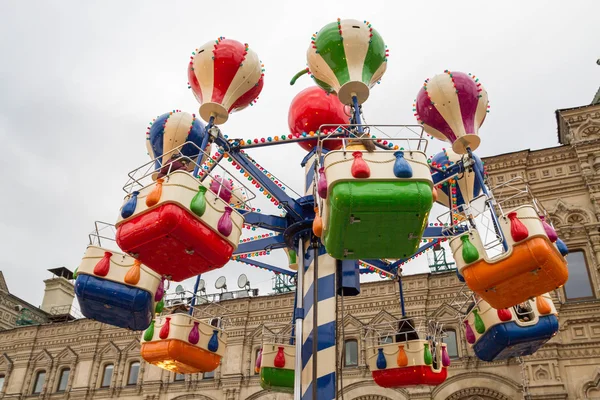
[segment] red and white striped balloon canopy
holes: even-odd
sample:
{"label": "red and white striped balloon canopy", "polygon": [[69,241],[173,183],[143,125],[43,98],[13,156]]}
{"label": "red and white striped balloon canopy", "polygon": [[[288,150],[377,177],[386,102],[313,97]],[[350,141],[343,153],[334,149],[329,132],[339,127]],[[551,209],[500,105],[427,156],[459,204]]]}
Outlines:
{"label": "red and white striped balloon canopy", "polygon": [[419,122],[423,124],[425,131],[438,139],[451,142],[454,152],[461,154],[467,154],[467,147],[474,151],[480,144],[478,133],[479,128],[484,122],[488,108],[488,95],[475,76],[459,72],[454,72],[446,70],[444,74],[440,74],[426,80],[417,97],[415,107],[416,115]]}
{"label": "red and white striped balloon canopy", "polygon": [[227,121],[229,113],[241,110],[255,102],[263,87],[264,68],[256,53],[246,45],[234,40],[222,38],[209,42],[194,51],[188,66],[188,73],[189,85],[201,106],[199,112],[202,119],[208,122],[212,116],[215,124],[221,124]]}

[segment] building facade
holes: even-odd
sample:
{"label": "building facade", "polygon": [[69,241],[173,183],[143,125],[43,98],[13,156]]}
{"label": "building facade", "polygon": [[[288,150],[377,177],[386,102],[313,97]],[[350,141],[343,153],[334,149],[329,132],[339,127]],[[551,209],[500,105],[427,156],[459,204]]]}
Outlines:
{"label": "building facade", "polygon": [[[468,346],[456,311],[448,305],[462,286],[454,272],[406,276],[403,281],[407,315],[413,317],[429,315],[444,323],[452,362],[447,380],[439,386],[402,389],[384,389],[375,385],[366,364],[366,326],[396,320],[401,316],[397,282],[385,281],[362,284],[360,296],[345,298],[344,310],[338,307],[338,351],[347,355],[340,365],[339,398],[350,400],[390,400],[423,399],[447,400],[532,399],[600,399],[600,103],[556,111],[560,146],[535,151],[525,150],[484,159],[497,200],[508,210],[527,201],[527,196],[512,196],[511,190],[533,193],[548,214],[569,249],[569,282],[552,295],[559,313],[560,332],[533,356],[490,363],[478,360]],[[177,375],[147,364],[140,357],[140,333],[116,328],[85,319],[16,327],[16,318],[11,317],[0,333],[0,399],[97,399],[110,398],[156,400],[188,399],[215,400],[291,399],[292,395],[278,394],[262,390],[254,366],[261,343],[262,324],[269,322],[291,322],[294,301],[293,293],[228,300],[219,304],[227,310],[228,348],[221,364],[213,374]],[[12,307],[5,294],[6,282],[0,281],[1,307]],[[48,322],[46,313],[39,309],[38,322]],[[69,290],[59,285],[62,295]]]}

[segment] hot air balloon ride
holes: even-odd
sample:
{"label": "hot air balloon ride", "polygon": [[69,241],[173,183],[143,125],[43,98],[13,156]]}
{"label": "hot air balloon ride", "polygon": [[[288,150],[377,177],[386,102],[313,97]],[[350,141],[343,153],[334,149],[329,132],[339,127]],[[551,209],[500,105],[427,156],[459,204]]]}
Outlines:
{"label": "hot air balloon ride", "polygon": [[[310,87],[303,90],[295,96],[290,105],[288,115],[288,124],[290,132],[295,138],[312,136],[319,131],[322,125],[343,125],[349,122],[349,118],[345,112],[344,106],[334,94],[328,93],[319,87]],[[342,140],[328,140],[323,142],[323,147],[328,150],[335,150],[341,148],[343,144]],[[317,139],[314,140],[297,142],[303,149],[309,151],[317,146]],[[328,129],[335,129],[333,126]],[[321,132],[321,134],[326,134],[326,132]]]}
{"label": "hot air balloon ride", "polygon": [[534,354],[537,350],[558,332],[558,321],[556,309],[549,293],[522,302],[515,306],[502,309],[494,309],[485,300],[480,300],[469,312],[463,321],[467,340],[472,347],[477,357],[484,361],[494,361]]}
{"label": "hot air balloon ride", "polygon": [[488,108],[488,94],[476,77],[465,73],[445,70],[445,73],[436,75],[432,78],[425,81],[417,96],[415,107],[417,119],[423,126],[426,132],[437,139],[450,142],[455,153],[460,154],[466,154],[468,148],[473,151],[477,149],[480,143],[478,132],[485,119]]}
{"label": "hot air balloon ride", "polygon": [[[82,314],[88,318],[115,326],[132,330],[145,330],[150,324],[156,307],[163,307],[156,304],[162,301],[163,294],[161,277],[149,268],[133,258],[120,252],[91,243],[87,248],[83,258],[76,272],[75,292]],[[97,232],[95,238],[100,236]]]}
{"label": "hot air balloon ride", "polygon": [[[149,156],[155,160],[155,165],[157,172],[153,179],[160,178],[177,169],[183,169],[190,172],[194,170],[195,162],[201,154],[200,149],[207,133],[204,124],[192,114],[178,110],[162,114],[152,121],[146,133],[146,144]],[[205,152],[209,152],[210,145],[206,145]],[[197,163],[203,163],[204,155]]]}
{"label": "hot air balloon ride", "polygon": [[219,365],[227,347],[227,334],[220,328],[216,327],[201,319],[182,313],[157,317],[143,334],[141,340],[141,355],[146,362],[170,371],[183,374],[214,371]]}
{"label": "hot air balloon ride", "polygon": [[[473,153],[473,165],[469,168],[463,168],[464,170],[456,179],[456,184],[446,182],[437,186],[437,202],[446,207],[451,208],[467,204],[481,193],[482,189],[481,183],[476,178],[475,168],[483,177],[484,171],[483,164],[478,156]],[[443,151],[433,156],[431,166],[438,169],[447,168],[460,162],[463,156],[456,153],[450,149],[443,149]],[[458,186],[454,197],[452,191],[452,186]],[[453,196],[455,200],[453,205],[451,201]]]}
{"label": "hot air balloon ride", "polygon": [[292,85],[297,77],[307,72],[311,74],[317,84],[325,90],[336,93],[340,101],[346,105],[356,105],[364,103],[369,96],[370,90],[381,78],[386,71],[388,54],[385,43],[382,38],[369,22],[350,19],[342,20],[338,18],[336,22],[328,23],[317,33],[313,35],[307,53],[308,68],[302,71],[293,78]]}
{"label": "hot air balloon ride", "polygon": [[558,241],[556,234],[552,228],[540,218],[535,208],[530,205],[523,205],[512,210],[500,218],[498,228],[505,238],[507,250],[495,256],[491,256],[486,252],[481,235],[476,228],[472,228],[466,233],[453,237],[449,242],[459,272],[464,278],[469,288],[475,292],[493,308],[500,309],[511,307],[533,297],[542,295],[564,285],[568,277],[567,262],[557,245]]}
{"label": "hot air balloon ride", "polygon": [[[116,240],[119,247],[159,274],[176,281],[180,281],[223,266],[227,263],[238,244],[244,218],[230,206],[231,190],[229,181],[201,181],[188,171],[197,168],[199,163],[192,159],[190,167],[177,169],[171,168],[166,175],[152,182],[136,181],[133,183],[143,182],[126,196],[116,225],[117,229]],[[195,142],[184,142],[169,150],[173,153],[194,155],[190,147],[200,154],[203,159],[207,154],[200,151]],[[170,116],[165,123],[164,133],[168,131]],[[173,164],[186,157],[182,155],[175,160]],[[163,140],[169,140],[167,135],[162,134]]]}
{"label": "hot air balloon ride", "polygon": [[201,118],[210,123],[222,124],[227,121],[230,113],[241,110],[255,102],[263,87],[264,77],[264,67],[257,54],[247,45],[234,40],[220,37],[216,40],[209,42],[194,51],[188,66],[188,83],[197,100],[201,105],[199,111]]}
{"label": "hot air balloon ride", "polygon": [[450,360],[445,344],[442,340],[441,332],[429,332],[425,324],[417,318],[413,319],[403,319],[398,322],[398,329],[390,330],[390,323],[385,326],[369,326],[368,330],[378,332],[371,338],[372,342],[367,349],[367,362],[375,383],[379,386],[387,388],[397,388],[424,385],[436,386],[444,382],[447,377],[447,369],[450,365]]}

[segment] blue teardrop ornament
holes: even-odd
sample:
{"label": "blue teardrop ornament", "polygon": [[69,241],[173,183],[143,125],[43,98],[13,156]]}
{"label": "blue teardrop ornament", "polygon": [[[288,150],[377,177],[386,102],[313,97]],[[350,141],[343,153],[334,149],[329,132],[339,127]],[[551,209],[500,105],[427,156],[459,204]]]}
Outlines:
{"label": "blue teardrop ornament", "polygon": [[138,190],[131,193],[131,196],[125,205],[122,207],[121,212],[121,217],[124,219],[128,218],[134,214],[137,204],[137,197],[139,194]]}
{"label": "blue teardrop ornament", "polygon": [[379,348],[378,350],[378,354],[377,358],[376,365],[378,369],[382,370],[387,368],[387,364],[385,356],[382,348]]}
{"label": "blue teardrop ornament", "polygon": [[565,243],[559,238],[558,238],[556,242],[555,242],[558,249],[562,256],[564,257],[568,255],[569,251]]}
{"label": "blue teardrop ornament", "polygon": [[213,334],[210,339],[207,346],[207,349],[212,352],[216,352],[217,351],[219,347],[218,336],[218,330],[213,330]]}
{"label": "blue teardrop ornament", "polygon": [[399,178],[413,178],[413,171],[411,166],[408,162],[404,157],[404,151],[394,151],[394,155],[396,158],[393,168],[394,175]]}

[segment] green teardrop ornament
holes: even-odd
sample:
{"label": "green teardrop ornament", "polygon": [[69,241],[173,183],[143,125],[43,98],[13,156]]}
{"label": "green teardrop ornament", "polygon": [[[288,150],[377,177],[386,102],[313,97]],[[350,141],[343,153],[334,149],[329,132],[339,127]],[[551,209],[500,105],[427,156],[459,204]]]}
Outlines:
{"label": "green teardrop ornament", "polygon": [[475,319],[475,328],[477,332],[477,333],[482,334],[486,331],[485,325],[481,317],[478,313],[479,310],[475,309],[474,308],[473,312]]}
{"label": "green teardrop ornament", "polygon": [[297,262],[297,258],[296,253],[294,250],[288,250],[289,256],[289,260],[290,264],[295,264]]}
{"label": "green teardrop ornament", "polygon": [[154,333],[154,326],[155,322],[153,319],[150,325],[144,333],[144,338],[143,336],[144,341],[151,341],[153,337]]}
{"label": "green teardrop ornament", "polygon": [[155,309],[155,313],[157,313],[157,314],[162,312],[164,308],[164,302],[162,299],[156,304]]}
{"label": "green teardrop ornament", "polygon": [[77,267],[74,272],[73,275],[73,279],[76,279],[78,275],[78,267]]}
{"label": "green teardrop ornament", "polygon": [[462,247],[462,256],[465,263],[469,264],[478,260],[479,258],[479,254],[477,248],[471,243],[469,239],[469,235],[461,235]]}
{"label": "green teardrop ornament", "polygon": [[206,209],[206,201],[205,194],[208,189],[200,184],[198,192],[193,198],[190,205],[190,208],[193,213],[199,217],[201,217],[205,213]]}
{"label": "green teardrop ornament", "polygon": [[432,355],[428,343],[425,343],[424,346],[424,363],[427,365],[431,365],[432,363]]}

